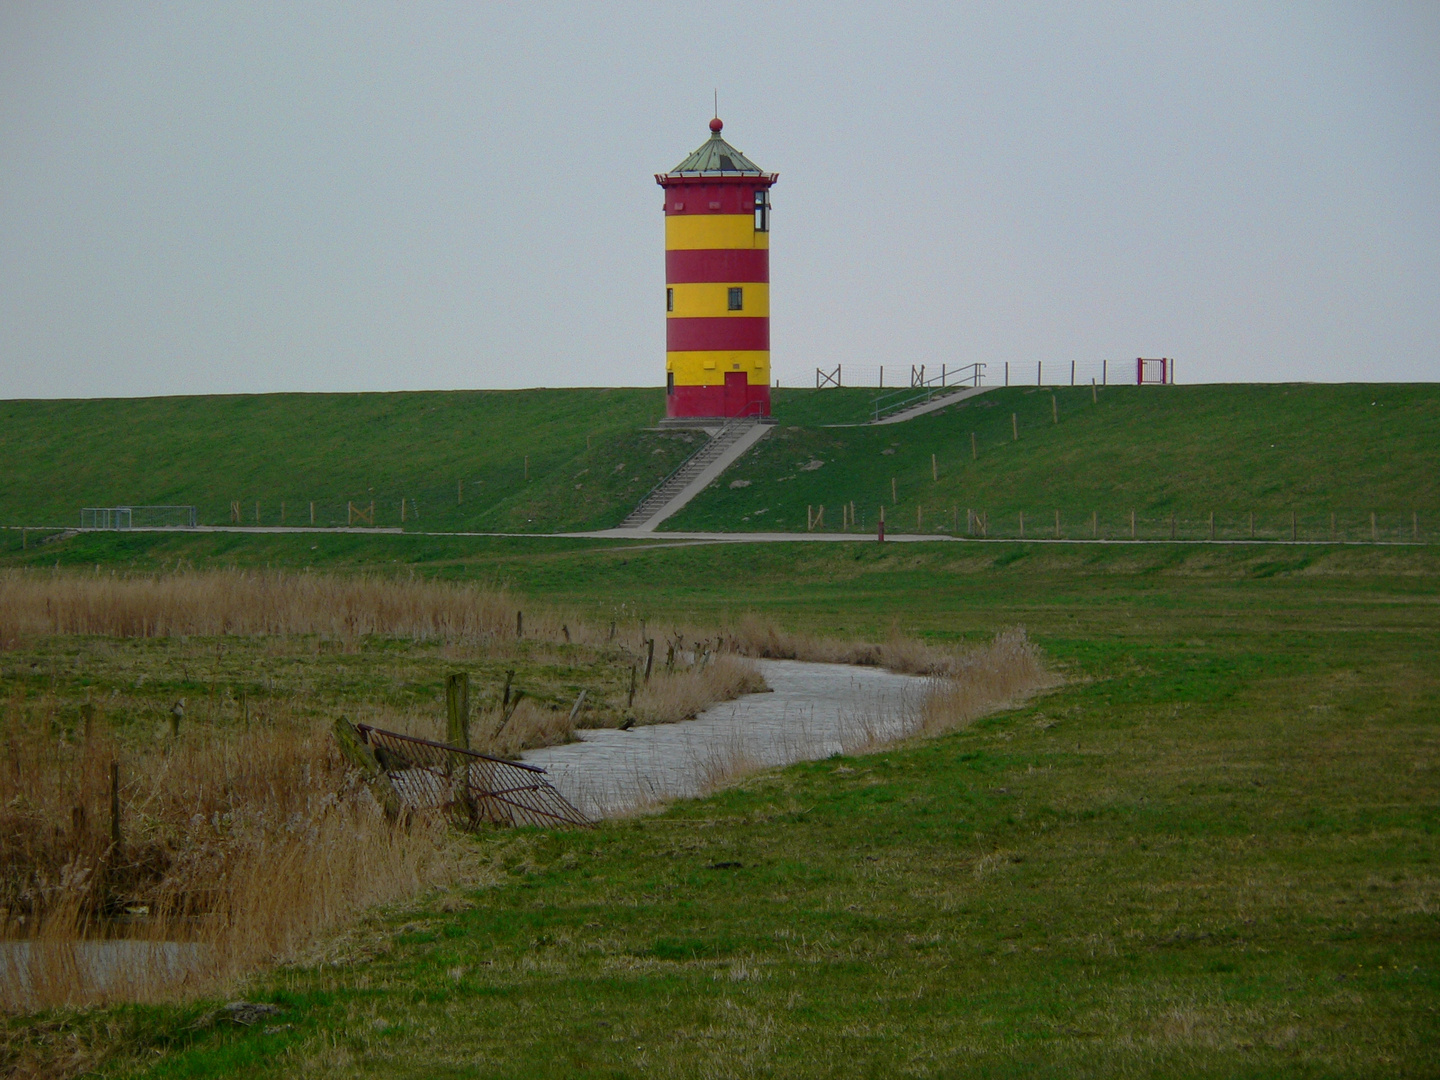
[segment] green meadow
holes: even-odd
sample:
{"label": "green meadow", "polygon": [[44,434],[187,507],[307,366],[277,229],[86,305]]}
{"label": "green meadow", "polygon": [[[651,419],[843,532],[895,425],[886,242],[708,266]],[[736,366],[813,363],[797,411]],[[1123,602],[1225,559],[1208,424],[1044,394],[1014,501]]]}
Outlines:
{"label": "green meadow", "polygon": [[[370,916],[304,961],[260,974],[229,996],[276,1003],[284,1012],[256,1028],[195,1024],[218,1002],[101,1008],[6,1019],[4,1060],[13,1073],[65,1056],[91,1075],[171,1077],[950,1076],[1428,1076],[1440,1071],[1440,784],[1440,563],[1430,546],[920,544],[673,545],[403,536],[349,537],[80,536],[54,545],[47,561],[134,571],[230,565],[419,574],[502,582],[538,603],[553,600],[603,613],[622,603],[653,620],[765,614],[798,629],[848,636],[918,635],[932,641],[982,640],[1004,627],[1025,626],[1065,684],[941,738],[754,775],[709,797],[587,830],[498,832],[472,840],[474,871],[455,887]],[[37,556],[12,544],[2,557],[10,566]]]}

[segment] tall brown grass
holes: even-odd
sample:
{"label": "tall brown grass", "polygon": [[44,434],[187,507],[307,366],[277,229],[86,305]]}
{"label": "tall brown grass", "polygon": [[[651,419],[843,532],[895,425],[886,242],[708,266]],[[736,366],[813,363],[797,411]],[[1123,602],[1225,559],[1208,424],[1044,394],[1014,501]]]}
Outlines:
{"label": "tall brown grass", "polygon": [[[216,636],[234,634],[361,636],[382,635],[420,640],[514,636],[516,607],[505,591],[470,585],[375,577],[273,572],[213,571],[152,576],[41,574],[25,571],[0,572],[0,644],[28,635],[77,634],[148,638],[182,635]],[[545,633],[553,628],[532,617],[531,631]]]}
{"label": "tall brown grass", "polygon": [[634,713],[637,724],[667,723],[690,719],[714,705],[749,693],[764,692],[768,687],[755,664],[744,658],[722,653],[698,662],[689,663],[673,671],[662,669],[654,671],[650,681],[641,685],[635,698]]}
{"label": "tall brown grass", "polygon": [[[14,708],[7,710],[0,781],[0,926],[4,937],[32,941],[31,961],[23,977],[0,970],[0,1003],[9,1008],[73,1004],[104,998],[147,999],[214,984],[260,963],[287,955],[359,907],[406,896],[447,874],[454,861],[439,823],[420,820],[401,830],[389,823],[364,788],[356,785],[326,732],[286,726],[230,735],[202,732],[148,748],[122,750],[103,732],[75,742],[57,740]],[[141,966],[87,985],[73,956],[80,940],[114,936],[197,943],[204,958],[181,988]],[[110,764],[120,760],[120,841],[112,840]]]}
{"label": "tall brown grass", "polygon": [[751,614],[742,617],[726,631],[722,639],[727,647],[745,656],[767,659],[790,659],[814,662],[881,667],[900,674],[945,675],[956,669],[966,654],[964,650],[938,648],[916,639],[894,634],[885,641],[873,642],[840,639],[786,630],[759,616]]}

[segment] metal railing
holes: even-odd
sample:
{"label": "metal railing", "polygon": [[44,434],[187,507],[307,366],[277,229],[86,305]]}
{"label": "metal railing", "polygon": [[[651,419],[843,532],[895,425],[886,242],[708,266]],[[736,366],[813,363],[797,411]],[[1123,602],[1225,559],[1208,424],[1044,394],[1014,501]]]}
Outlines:
{"label": "metal railing", "polygon": [[430,740],[355,724],[361,740],[369,746],[399,800],[409,809],[440,811],[456,826],[472,830],[483,824],[519,826],[591,825],[591,821],[568,801],[549,783],[545,769]]}
{"label": "metal railing", "polygon": [[873,420],[927,402],[946,390],[968,386],[979,387],[984,381],[986,364],[981,361],[953,369],[943,364],[939,373],[927,377],[925,365],[912,365],[911,386],[877,396],[872,402]]}

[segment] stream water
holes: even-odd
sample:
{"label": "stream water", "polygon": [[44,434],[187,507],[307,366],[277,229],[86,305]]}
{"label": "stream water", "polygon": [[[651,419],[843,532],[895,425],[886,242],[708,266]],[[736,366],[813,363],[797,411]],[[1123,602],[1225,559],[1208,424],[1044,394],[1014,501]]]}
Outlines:
{"label": "stream water", "polygon": [[772,659],[757,662],[772,692],[752,694],[716,706],[685,722],[637,727],[630,730],[598,729],[577,731],[579,741],[525,752],[524,761],[545,768],[553,785],[578,808],[591,817],[606,817],[674,798],[693,797],[738,770],[781,766],[803,760],[816,760],[870,743],[904,736],[927,680],[871,668]]}

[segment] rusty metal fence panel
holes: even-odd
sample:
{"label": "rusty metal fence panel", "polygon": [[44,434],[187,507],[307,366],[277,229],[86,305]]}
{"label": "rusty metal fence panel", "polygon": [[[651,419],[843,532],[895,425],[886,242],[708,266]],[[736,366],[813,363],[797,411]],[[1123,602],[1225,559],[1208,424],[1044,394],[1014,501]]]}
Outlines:
{"label": "rusty metal fence panel", "polygon": [[401,802],[412,809],[442,811],[452,823],[469,830],[484,824],[520,826],[591,825],[590,821],[551,786],[543,768],[498,758],[467,749],[358,724],[354,728],[372,751]]}

